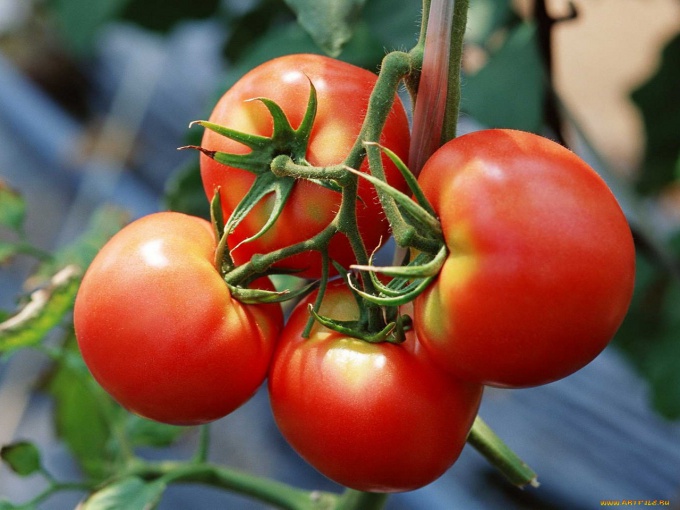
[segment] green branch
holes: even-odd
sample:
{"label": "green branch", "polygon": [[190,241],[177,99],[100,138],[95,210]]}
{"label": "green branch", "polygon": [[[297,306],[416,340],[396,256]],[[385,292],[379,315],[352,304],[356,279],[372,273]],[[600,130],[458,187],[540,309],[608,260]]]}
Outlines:
{"label": "green branch", "polygon": [[538,487],[537,474],[513,452],[494,432],[478,415],[475,420],[469,435],[467,441],[508,479],[512,483],[517,486],[522,487],[529,485],[533,487]]}
{"label": "green branch", "polygon": [[449,61],[447,94],[443,128],[441,142],[442,145],[456,136],[460,105],[461,95],[461,70],[464,40],[468,15],[469,0],[455,0],[451,33],[449,53],[450,57]]}
{"label": "green branch", "polygon": [[148,481],[161,480],[166,483],[195,483],[204,484],[223,489],[264,502],[285,510],[329,510],[335,508],[338,501],[338,495],[317,491],[312,492],[295,488],[286,484],[267,478],[260,477],[207,463],[164,462],[159,464],[145,465],[132,473],[126,474],[140,477]]}
{"label": "green branch", "polygon": [[387,500],[388,494],[360,492],[351,489],[347,489],[343,494],[334,510],[379,510],[383,508]]}

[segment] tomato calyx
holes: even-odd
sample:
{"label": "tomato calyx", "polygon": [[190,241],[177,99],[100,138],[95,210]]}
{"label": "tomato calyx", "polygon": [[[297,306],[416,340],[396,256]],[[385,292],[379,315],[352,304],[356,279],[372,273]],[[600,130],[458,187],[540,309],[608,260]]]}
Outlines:
{"label": "tomato calyx", "polygon": [[387,155],[403,176],[414,198],[412,198],[391,186],[387,182],[372,175],[358,173],[352,169],[347,170],[358,177],[369,181],[376,189],[385,213],[392,228],[393,235],[398,245],[406,248],[410,247],[428,253],[436,254],[444,243],[441,225],[434,210],[423,193],[414,175],[402,160],[392,151],[376,143],[370,142],[364,142],[372,174],[384,175],[381,153]]}
{"label": "tomato calyx", "polygon": [[[230,255],[227,244],[228,231],[223,221],[219,195],[221,190],[217,189],[210,204],[211,221],[218,243],[215,251],[214,264],[223,278],[233,297],[244,304],[260,304],[282,302],[306,295],[317,287],[319,282],[313,281],[296,289],[268,290],[249,287],[253,282],[259,278],[267,276],[274,272],[266,270],[249,274],[242,278],[238,278],[231,281],[230,276],[236,267]],[[281,274],[287,271],[278,269],[277,273]]]}
{"label": "tomato calyx", "polygon": [[[282,108],[273,100],[262,97],[253,98],[248,101],[259,101],[265,106],[271,116],[273,124],[272,135],[268,137],[241,132],[212,122],[200,120],[192,122],[189,126],[198,125],[239,143],[251,150],[245,154],[233,154],[211,150],[198,146],[185,146],[180,149],[195,149],[219,163],[255,174],[256,178],[249,190],[227,219],[224,229],[228,234],[232,233],[257,204],[273,193],[274,199],[269,216],[259,231],[241,242],[246,243],[259,238],[271,228],[279,217],[294,186],[297,178],[304,178],[339,193],[342,187],[333,180],[341,178],[343,174],[337,172],[329,176],[322,168],[320,173],[306,161],[306,154],[317,111],[317,92],[310,79],[310,91],[306,111],[298,128],[293,128]],[[231,251],[237,247],[230,247]]]}
{"label": "tomato calyx", "polygon": [[[400,306],[412,301],[427,288],[437,276],[448,255],[447,246],[441,246],[439,251],[434,256],[421,252],[411,259],[409,251],[406,256],[410,261],[401,265],[391,266],[355,265],[350,267],[356,271],[363,271],[367,273],[373,284],[376,293],[367,293],[355,287],[351,288],[369,302],[382,306]],[[388,283],[384,283],[377,275],[381,274],[392,277]]]}
{"label": "tomato calyx", "polygon": [[370,343],[388,343],[399,344],[404,342],[406,338],[406,332],[413,329],[413,321],[409,315],[401,313],[398,306],[379,306],[382,317],[379,328],[372,324],[371,315],[377,309],[376,304],[364,298],[364,291],[357,291],[357,285],[350,273],[341,273],[345,285],[350,291],[356,302],[359,311],[357,320],[340,320],[320,314],[319,307],[326,289],[326,282],[322,282],[319,291],[316,302],[308,305],[310,317],[302,335],[305,338],[309,338],[313,323],[317,322],[323,326],[338,333]]}
{"label": "tomato calyx", "polygon": [[406,315],[398,315],[394,321],[390,321],[382,330],[372,333],[366,331],[361,320],[353,321],[342,321],[319,315],[314,309],[313,305],[309,304],[308,308],[309,312],[314,319],[322,325],[327,328],[353,338],[356,338],[369,343],[381,343],[385,342],[390,343],[399,344],[405,341],[406,337],[405,333],[412,328],[412,320],[410,316]]}
{"label": "tomato calyx", "polygon": [[[406,250],[406,256],[400,265],[380,267],[372,264],[356,264],[349,267],[353,270],[367,273],[372,283],[373,292],[368,292],[352,287],[356,293],[371,303],[381,306],[400,306],[413,300],[428,287],[437,276],[448,255],[448,250],[444,239],[441,225],[432,206],[427,199],[413,174],[394,152],[373,142],[364,142],[372,171],[376,168],[378,176],[382,174],[382,153],[386,154],[402,174],[411,192],[412,197],[394,188],[382,179],[347,168],[351,174],[368,181],[375,187],[388,220],[396,243]],[[378,277],[378,273],[392,278],[388,283]]]}

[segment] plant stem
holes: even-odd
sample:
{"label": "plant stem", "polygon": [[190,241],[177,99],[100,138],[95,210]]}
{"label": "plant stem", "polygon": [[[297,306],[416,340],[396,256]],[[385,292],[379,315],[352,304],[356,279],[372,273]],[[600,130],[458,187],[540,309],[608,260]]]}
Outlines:
{"label": "plant stem", "polygon": [[334,508],[339,500],[337,495],[329,493],[316,491],[312,492],[295,488],[286,484],[269,479],[206,463],[193,463],[165,462],[160,464],[144,465],[131,474],[150,480],[161,479],[167,483],[179,482],[200,483],[228,490],[275,506],[285,510],[329,510]]}
{"label": "plant stem", "polygon": [[383,508],[387,500],[388,494],[363,492],[350,489],[346,489],[334,510],[379,510]]}
{"label": "plant stem", "polygon": [[209,449],[210,443],[210,424],[205,424],[199,427],[199,442],[197,450],[194,458],[195,462],[199,463],[206,462],[208,458]]}
{"label": "plant stem", "polygon": [[238,284],[246,280],[250,277],[263,273],[275,263],[288,257],[307,251],[321,251],[325,250],[330,240],[338,231],[338,229],[335,222],[331,222],[326,228],[308,240],[261,255],[254,255],[249,262],[237,267],[225,275],[225,280],[231,284]]}
{"label": "plant stem", "polygon": [[536,473],[513,452],[493,431],[478,415],[469,434],[467,441],[472,446],[503,474],[510,482],[519,487],[530,485],[534,487],[538,486],[537,477]]}
{"label": "plant stem", "polygon": [[409,162],[410,171],[417,176],[425,162],[441,144],[446,104],[450,58],[450,43],[453,20],[453,2],[449,0],[434,0],[429,8],[429,15],[423,20],[427,22],[426,35],[418,42],[423,46],[422,64],[414,106]]}
{"label": "plant stem", "polygon": [[469,4],[469,0],[449,0],[454,2],[453,22],[450,36],[448,80],[446,104],[441,142],[443,144],[456,137],[461,95],[461,72],[464,38],[467,22]]}
{"label": "plant stem", "polygon": [[[394,51],[387,54],[383,59],[378,79],[370,96],[366,116],[359,135],[344,164],[358,170],[365,156],[364,142],[370,142],[379,143],[381,134],[395,99],[401,80],[411,72],[414,66],[414,62],[409,53]],[[384,176],[378,176],[384,180]]]}

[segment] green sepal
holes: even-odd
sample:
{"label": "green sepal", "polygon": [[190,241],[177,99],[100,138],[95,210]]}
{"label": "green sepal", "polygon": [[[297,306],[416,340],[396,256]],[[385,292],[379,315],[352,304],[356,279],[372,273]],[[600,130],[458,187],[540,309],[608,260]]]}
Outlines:
{"label": "green sepal", "polygon": [[[252,150],[261,150],[266,148],[270,143],[270,138],[258,135],[238,131],[212,122],[200,120],[201,121],[193,121],[189,126],[199,125],[207,129],[246,146]],[[194,146],[189,147],[194,148]]]}
{"label": "green sepal", "polygon": [[348,171],[359,177],[369,181],[377,189],[387,195],[396,202],[399,208],[409,216],[416,224],[412,225],[423,235],[427,235],[433,238],[442,238],[442,232],[441,225],[437,218],[415,201],[405,194],[383,181],[371,175],[347,167]]}
{"label": "green sepal", "polygon": [[[420,253],[408,263],[397,266],[390,266],[382,267],[370,265],[352,265],[351,269],[367,272],[377,293],[373,294],[367,293],[355,288],[353,290],[362,297],[372,303],[384,306],[396,306],[404,304],[412,300],[425,290],[438,274],[448,255],[448,251],[445,245],[442,245],[438,253],[434,256],[424,253]],[[377,273],[385,274],[394,278],[386,284],[377,277]],[[350,281],[350,287],[355,287]]]}
{"label": "green sepal", "polygon": [[295,179],[291,177],[280,178],[271,173],[265,173],[257,176],[255,181],[247,193],[236,207],[229,218],[225,227],[225,232],[227,235],[232,233],[240,223],[255,206],[269,194],[274,194],[274,202],[269,216],[266,222],[258,232],[252,236],[241,242],[244,243],[252,241],[260,237],[268,231],[278,218],[286,204],[286,202],[295,184]]}
{"label": "green sepal", "polygon": [[374,142],[364,142],[364,146],[376,146],[385,154],[386,154],[400,172],[405,180],[407,185],[411,191],[417,203],[433,216],[436,217],[436,213],[424,194],[415,176],[398,155],[388,148]]}
{"label": "green sepal", "polygon": [[[320,315],[315,311],[313,305],[309,303],[308,308],[309,312],[315,320],[325,327],[341,334],[362,340],[369,343],[380,343],[384,342],[395,343],[401,343],[405,338],[403,335],[403,329],[399,328],[397,322],[390,322],[381,330],[375,333],[367,333],[363,328],[362,321],[341,321]],[[395,332],[400,333],[395,336]]]}
{"label": "green sepal", "polygon": [[227,241],[228,237],[225,232],[225,228],[223,214],[221,206],[220,193],[220,189],[217,188],[210,203],[210,213],[211,223],[218,241],[215,253],[215,266],[223,276],[235,267],[229,251]]}
{"label": "green sepal", "polygon": [[442,245],[438,253],[433,257],[427,254],[422,253],[418,254],[415,259],[406,265],[392,266],[352,265],[351,269],[375,273],[379,273],[394,277],[405,278],[424,278],[434,276],[438,274],[448,255],[448,251],[446,245]]}
{"label": "green sepal", "polygon": [[271,291],[263,289],[256,289],[240,287],[226,283],[231,293],[232,297],[245,304],[257,304],[278,303],[305,296],[315,289],[318,285],[318,281],[314,281],[304,286],[294,290],[287,289],[280,291]]}
{"label": "green sepal", "polygon": [[268,170],[271,159],[271,155],[265,152],[255,151],[245,154],[233,154],[217,151],[207,149],[200,146],[192,145],[179,147],[179,150],[192,149],[198,150],[206,156],[222,164],[247,171],[257,175],[262,173]]}
{"label": "green sepal", "polygon": [[220,194],[220,190],[221,189],[217,188],[210,202],[210,217],[215,233],[217,239],[219,239],[223,236],[224,230],[224,220],[221,205]]}
{"label": "green sepal", "polygon": [[406,304],[412,301],[426,289],[435,278],[437,276],[430,276],[430,277],[419,279],[411,283],[397,295],[375,295],[361,290],[355,287],[353,290],[366,300],[377,305],[384,306],[398,306]]}
{"label": "green sepal", "polygon": [[[246,146],[252,150],[246,154],[233,154],[211,150],[198,146],[185,146],[180,149],[190,148],[198,150],[218,163],[248,171],[256,175],[256,179],[250,189],[233,211],[224,228],[224,234],[228,235],[232,233],[243,219],[251,212],[254,206],[271,193],[275,195],[273,207],[269,217],[258,233],[241,242],[249,242],[258,238],[268,231],[276,221],[284,207],[296,181],[293,176],[277,176],[271,170],[272,161],[278,156],[284,154],[289,156],[298,164],[307,164],[305,160],[307,148],[317,110],[317,97],[316,90],[310,79],[310,92],[306,111],[299,127],[294,130],[280,105],[272,100],[264,97],[253,98],[248,101],[259,101],[266,107],[272,117],[273,129],[271,137],[266,137],[245,133],[207,121],[196,121],[190,125],[199,125]],[[342,191],[336,183],[312,180],[325,187],[335,191]]]}

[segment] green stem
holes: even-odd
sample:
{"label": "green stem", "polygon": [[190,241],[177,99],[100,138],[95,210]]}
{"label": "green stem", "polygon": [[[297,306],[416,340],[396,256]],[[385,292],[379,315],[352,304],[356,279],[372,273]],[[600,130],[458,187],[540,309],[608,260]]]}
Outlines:
{"label": "green stem", "polygon": [[[359,231],[356,212],[358,191],[358,178],[353,175],[350,183],[343,188],[342,200],[340,209],[337,218],[338,230],[344,234],[348,240],[355,256],[355,261],[363,260],[367,265],[369,261],[369,255],[362,237]],[[377,332],[383,329],[386,325],[380,307],[367,302],[365,315],[367,322],[365,326],[368,332]],[[362,286],[364,291],[370,294],[375,293],[375,288],[372,281],[367,278],[362,280]]]}
{"label": "green stem", "polygon": [[455,1],[454,8],[449,52],[450,58],[449,65],[446,104],[441,143],[443,144],[456,137],[458,119],[461,96],[461,69],[463,50],[464,38],[467,22],[469,4],[469,0],[447,0],[450,1]]}
{"label": "green stem", "polygon": [[279,177],[288,176],[299,178],[324,180],[333,180],[338,181],[341,185],[346,183],[348,179],[348,172],[343,164],[324,167],[318,167],[299,164],[295,163],[290,156],[284,155],[280,155],[272,160],[270,167],[271,171]]}
{"label": "green stem", "polygon": [[422,5],[422,16],[418,42],[409,52],[413,63],[413,67],[410,73],[404,79],[405,85],[411,99],[413,105],[416,101],[424,53],[430,7],[430,0],[423,0]]}
{"label": "green stem", "polygon": [[[410,54],[401,52],[392,52],[385,56],[382,63],[381,71],[369,101],[366,117],[359,136],[345,162],[348,167],[358,170],[366,155],[366,143],[379,144],[381,133],[394,102],[400,82],[414,69],[415,62]],[[377,189],[377,193],[385,214],[391,225],[401,224],[401,214],[395,202],[381,190]],[[370,167],[372,175],[385,183],[386,179],[382,164],[372,164]]]}
{"label": "green stem", "polygon": [[538,486],[537,477],[536,473],[513,452],[494,432],[478,415],[469,434],[467,441],[494,466],[499,469],[504,476],[512,483],[517,486],[522,487],[527,485]]}
{"label": "green stem", "polygon": [[[386,55],[383,59],[380,72],[374,88],[370,96],[366,116],[359,135],[344,164],[358,170],[362,163],[366,154],[363,142],[370,142],[379,143],[381,134],[396,97],[399,85],[403,78],[409,74],[414,68],[414,61],[409,53],[394,51]],[[384,176],[378,176],[384,180]]]}
{"label": "green stem", "polygon": [[197,450],[194,459],[195,462],[198,463],[206,462],[208,458],[209,449],[210,443],[210,424],[206,424],[199,427],[199,442]]}
{"label": "green stem", "polygon": [[205,484],[226,490],[273,505],[284,510],[326,510],[334,508],[339,496],[329,493],[316,491],[312,492],[292,487],[286,484],[269,479],[206,463],[194,464],[188,463],[166,462],[161,464],[145,465],[132,474],[150,480],[160,479],[169,484],[174,482],[195,483]]}
{"label": "green stem", "polygon": [[338,233],[338,228],[335,222],[331,222],[326,228],[311,238],[302,242],[264,254],[257,254],[252,257],[250,261],[237,267],[225,275],[225,282],[235,285],[245,281],[254,276],[265,273],[273,264],[288,257],[302,253],[306,251],[318,251],[323,252],[334,235]]}
{"label": "green stem", "polygon": [[334,510],[379,510],[383,508],[387,500],[388,494],[376,493],[362,492],[351,489],[346,489]]}

